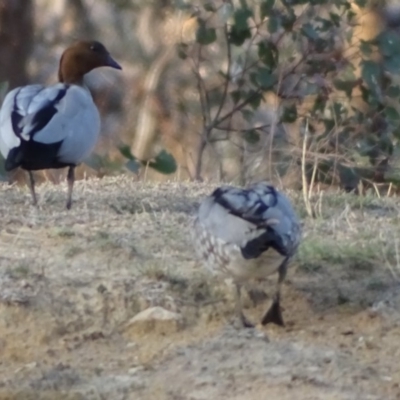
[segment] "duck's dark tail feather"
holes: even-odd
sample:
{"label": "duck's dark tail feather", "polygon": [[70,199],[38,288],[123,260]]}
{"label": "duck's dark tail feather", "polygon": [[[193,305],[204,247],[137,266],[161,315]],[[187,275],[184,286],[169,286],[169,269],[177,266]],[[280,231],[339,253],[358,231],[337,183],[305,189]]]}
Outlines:
{"label": "duck's dark tail feather", "polygon": [[23,154],[20,147],[16,147],[12,149],[11,149],[5,161],[5,169],[6,171],[10,171],[20,166],[22,162],[23,158]]}

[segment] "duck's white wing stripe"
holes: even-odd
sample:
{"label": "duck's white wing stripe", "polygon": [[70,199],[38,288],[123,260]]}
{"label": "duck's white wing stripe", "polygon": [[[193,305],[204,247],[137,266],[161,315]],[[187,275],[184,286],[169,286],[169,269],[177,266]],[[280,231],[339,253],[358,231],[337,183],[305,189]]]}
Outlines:
{"label": "duck's white wing stripe", "polygon": [[52,118],[56,111],[55,106],[66,94],[68,87],[62,83],[48,88],[41,85],[31,85],[17,88],[8,93],[3,103],[0,113],[0,135],[2,143],[2,153],[7,152],[14,147],[18,147],[21,139],[26,141],[30,140],[35,133],[47,125]]}
{"label": "duck's white wing stripe", "polygon": [[[47,88],[39,87],[33,91],[29,86],[21,89],[16,95],[14,105],[14,110],[11,117],[14,132],[24,140],[29,141],[31,138],[37,141],[35,135],[43,130],[50,125],[53,119],[57,116],[59,103],[62,101],[69,91],[69,86],[62,84]],[[52,139],[48,143],[54,143],[60,141],[57,135],[52,135]]]}
{"label": "duck's white wing stripe", "polygon": [[20,88],[16,88],[7,94],[3,102],[0,112],[0,150],[4,158],[6,158],[10,150],[11,149],[20,145],[20,139],[14,132],[11,119],[11,115],[14,109],[14,105],[15,97]]}

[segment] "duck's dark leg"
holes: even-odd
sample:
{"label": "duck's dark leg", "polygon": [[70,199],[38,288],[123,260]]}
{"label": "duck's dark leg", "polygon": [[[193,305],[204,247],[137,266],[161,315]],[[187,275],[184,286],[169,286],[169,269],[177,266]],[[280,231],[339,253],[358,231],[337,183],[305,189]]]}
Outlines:
{"label": "duck's dark leg", "polygon": [[280,301],[280,297],[281,287],[284,280],[286,276],[288,263],[289,261],[289,257],[286,257],[280,266],[278,270],[278,280],[276,292],[271,306],[262,319],[261,324],[265,325],[269,323],[274,323],[279,326],[284,326],[284,323],[281,310]]}
{"label": "duck's dark leg", "polygon": [[33,173],[30,171],[28,171],[29,178],[28,183],[28,184],[32,198],[32,204],[36,206],[37,204],[37,199],[35,191],[35,183]]}
{"label": "duck's dark leg", "polygon": [[243,305],[241,299],[241,287],[240,285],[236,283],[235,286],[236,286],[235,295],[235,302],[236,314],[239,321],[242,326],[246,328],[254,328],[254,324],[251,323],[245,316],[243,312]]}
{"label": "duck's dark leg", "polygon": [[72,204],[72,194],[75,177],[74,170],[75,170],[75,166],[69,166],[67,177],[68,190],[66,208],[69,209],[70,209]]}

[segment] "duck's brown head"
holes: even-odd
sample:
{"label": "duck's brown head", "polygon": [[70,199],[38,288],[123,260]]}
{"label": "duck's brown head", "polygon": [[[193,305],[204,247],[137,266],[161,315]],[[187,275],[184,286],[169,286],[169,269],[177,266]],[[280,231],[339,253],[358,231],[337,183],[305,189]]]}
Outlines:
{"label": "duck's brown head", "polygon": [[106,66],[122,70],[121,66],[111,57],[104,45],[96,41],[78,41],[65,50],[60,60],[58,75],[59,81],[62,82],[72,84],[82,84],[84,75],[94,69],[100,67],[104,67]]}

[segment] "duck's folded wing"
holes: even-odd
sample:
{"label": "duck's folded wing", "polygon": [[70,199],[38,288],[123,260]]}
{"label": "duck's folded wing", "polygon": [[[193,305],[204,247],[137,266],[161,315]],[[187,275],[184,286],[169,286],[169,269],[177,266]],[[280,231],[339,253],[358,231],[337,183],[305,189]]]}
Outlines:
{"label": "duck's folded wing", "polygon": [[[2,106],[0,113],[0,135],[2,142],[2,146],[7,152],[13,148],[18,147],[22,141],[27,141],[32,140],[37,133],[46,128],[57,112],[57,107],[61,99],[66,95],[68,87],[65,85],[57,85],[46,88],[41,85],[29,85],[23,87],[17,88],[7,94]],[[60,136],[56,132],[47,138],[48,142],[56,142],[60,141]],[[4,152],[2,147],[2,154]]]}
{"label": "duck's folded wing", "polygon": [[[59,158],[70,162],[80,161],[80,157],[85,155],[92,148],[98,133],[100,123],[97,110],[87,89],[76,86],[60,83],[49,87],[44,87],[40,85],[31,85],[15,89],[7,95],[0,113],[0,147],[5,158],[11,149],[19,147],[22,141],[29,142],[33,141],[42,144],[61,144]],[[68,138],[68,143],[63,142]]]}
{"label": "duck's folded wing", "polygon": [[[21,142],[21,139],[19,134],[21,130],[18,126],[17,121],[20,117],[21,110],[27,102],[28,98],[32,98],[34,96],[43,88],[41,85],[32,85],[22,88],[16,88],[7,94],[3,102],[0,112],[0,148],[2,155],[6,158],[11,149],[19,146]],[[17,99],[21,94],[21,107],[17,103]]]}
{"label": "duck's folded wing", "polygon": [[263,225],[268,221],[268,211],[272,209],[278,205],[278,192],[271,186],[264,185],[263,191],[250,189],[246,190],[230,187],[222,187],[216,190],[212,195],[216,202],[225,208],[229,213],[249,222],[253,223],[258,226]]}
{"label": "duck's folded wing", "polygon": [[243,255],[247,258],[257,257],[271,246],[283,255],[289,255],[297,244],[299,231],[297,217],[288,199],[269,185],[259,184],[247,190],[230,187],[223,187],[216,190],[210,197],[211,206],[205,222],[212,231],[224,241],[236,244],[241,247]]}

